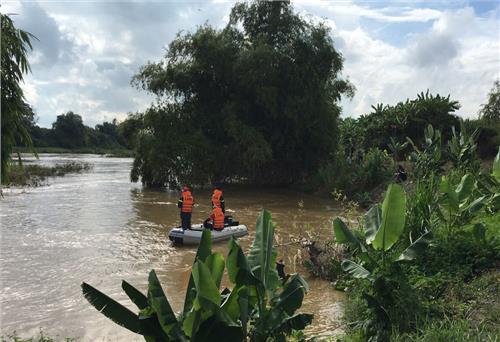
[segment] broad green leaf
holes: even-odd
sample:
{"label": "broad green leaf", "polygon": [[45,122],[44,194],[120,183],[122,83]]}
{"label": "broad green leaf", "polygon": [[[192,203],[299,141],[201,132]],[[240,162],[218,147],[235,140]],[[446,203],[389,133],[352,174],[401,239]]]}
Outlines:
{"label": "broad green leaf", "polygon": [[230,281],[238,287],[242,285],[254,285],[257,283],[257,279],[254,277],[249,265],[246,257],[243,252],[241,248],[234,238],[231,238],[229,244],[229,251],[226,262],[227,266],[228,273]]}
{"label": "broad green leaf", "polygon": [[182,328],[185,334],[190,338],[195,334],[202,320],[202,311],[200,310],[196,310],[192,309],[192,310],[185,314],[182,323]]}
{"label": "broad green leaf", "polygon": [[225,263],[224,258],[221,253],[217,252],[212,254],[206,259],[206,265],[210,271],[211,274],[217,288],[221,287],[220,286],[220,283],[223,275]]}
{"label": "broad green leaf", "polygon": [[272,310],[282,310],[289,315],[293,315],[296,310],[301,307],[304,296],[308,289],[307,284],[304,279],[297,274],[293,274],[287,282],[284,287],[283,292],[279,296],[277,301]]}
{"label": "broad green leaf", "polygon": [[141,329],[138,315],[137,315],[122,305],[85,282],[81,284],[83,294],[90,304],[96,308],[100,312],[117,324],[135,333],[141,334]]}
{"label": "broad green leaf", "polygon": [[473,201],[467,208],[470,213],[473,214],[477,213],[484,205],[485,204],[486,196],[481,196]]}
{"label": "broad green leaf", "polygon": [[500,181],[500,146],[498,149],[498,152],[493,162],[492,174],[496,179],[499,183]]}
{"label": "broad green leaf", "polygon": [[375,238],[372,243],[374,248],[385,251],[389,250],[398,239],[403,231],[405,223],[406,197],[403,188],[399,185],[390,183],[382,205],[382,221],[379,229],[376,234]]}
{"label": "broad green leaf", "polygon": [[350,243],[356,248],[362,251],[362,252],[366,252],[366,249],[351,231],[340,218],[336,218],[333,222],[333,227],[335,239],[337,243]]}
{"label": "broad green leaf", "polygon": [[[212,253],[211,250],[212,246],[211,235],[211,231],[205,228],[202,233],[201,239],[198,248],[197,253],[194,260],[200,260],[204,262]],[[183,312],[186,313],[191,309],[192,305],[195,295],[194,286],[194,282],[191,274],[186,293]]]}
{"label": "broad green leaf", "polygon": [[299,331],[305,329],[305,327],[312,323],[313,318],[313,314],[298,313],[290,317],[286,318],[276,330],[282,331],[286,334],[290,334],[294,330]]}
{"label": "broad green leaf", "polygon": [[395,261],[409,261],[414,259],[424,251],[428,245],[431,237],[432,237],[432,233],[429,231],[425,233],[411,244],[406,250],[402,252],[398,259]]}
{"label": "broad green leaf", "polygon": [[360,265],[352,261],[348,260],[344,260],[341,265],[343,270],[347,272],[356,278],[365,279],[369,277],[370,277],[371,273],[370,272]]}
{"label": "broad green leaf", "polygon": [[474,187],[474,181],[473,177],[469,174],[465,174],[462,178],[455,192],[456,192],[458,200],[459,204],[460,203],[467,199],[471,194]]}
{"label": "broad green leaf", "polygon": [[448,216],[459,211],[459,202],[457,193],[453,189],[448,178],[448,177],[443,176],[440,185],[440,191],[442,195],[440,199],[440,203],[443,208],[448,212]]}
{"label": "broad green leaf", "polygon": [[194,303],[194,308],[197,310],[203,307],[204,310],[209,309],[215,307],[219,307],[221,300],[221,296],[210,271],[206,264],[200,260],[197,260],[193,266],[192,270],[192,274],[194,281],[196,289],[196,297]]}
{"label": "broad green leaf", "polygon": [[149,306],[149,304],[146,296],[134,287],[124,280],[122,282],[122,288],[131,300],[138,308],[142,310]]}
{"label": "broad green leaf", "polygon": [[149,280],[148,289],[148,298],[151,306],[155,312],[158,318],[159,323],[163,330],[167,335],[171,334],[176,327],[178,323],[175,314],[172,309],[165,295],[160,283],[154,270],[152,270],[149,275],[148,282]]}
{"label": "broad green leaf", "polygon": [[239,316],[242,328],[243,333],[243,337],[247,335],[247,324],[249,319],[250,311],[253,309],[250,307],[249,296],[249,292],[248,288],[244,287],[243,287],[239,289],[238,288],[238,292],[237,301],[239,306],[239,310],[240,314]]}
{"label": "broad green leaf", "polygon": [[382,210],[379,204],[375,204],[365,215],[365,223],[364,227],[365,231],[366,241],[367,244],[371,244],[375,238],[376,234],[378,230],[381,225],[382,219]]}
{"label": "broad green leaf", "polygon": [[194,342],[199,342],[212,341],[223,342],[244,341],[244,337],[243,332],[241,327],[236,325],[229,325],[225,322],[221,321],[216,317],[211,317],[203,322],[200,326],[198,330],[192,340]]}
{"label": "broad green leaf", "polygon": [[271,219],[271,215],[268,211],[263,210],[257,219],[256,226],[255,237],[249,252],[247,260],[251,270],[255,277],[260,280],[267,291],[273,291],[279,286],[280,282],[275,266],[276,256],[276,250],[273,246],[275,226]]}

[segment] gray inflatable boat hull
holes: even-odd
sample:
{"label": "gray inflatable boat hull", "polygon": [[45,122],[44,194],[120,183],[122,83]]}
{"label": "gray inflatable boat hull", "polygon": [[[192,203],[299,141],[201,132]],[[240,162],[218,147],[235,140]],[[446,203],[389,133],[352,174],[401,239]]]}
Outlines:
{"label": "gray inflatable boat hull", "polygon": [[[192,229],[184,230],[179,227],[172,228],[169,234],[169,239],[175,243],[187,245],[195,245],[199,244],[203,230],[204,229],[202,224],[195,224],[197,225],[192,225]],[[236,226],[227,226],[221,231],[213,230],[211,235],[212,239],[212,242],[224,241],[230,239],[232,236],[236,238],[244,236],[248,234],[248,230],[246,226],[241,224]]]}

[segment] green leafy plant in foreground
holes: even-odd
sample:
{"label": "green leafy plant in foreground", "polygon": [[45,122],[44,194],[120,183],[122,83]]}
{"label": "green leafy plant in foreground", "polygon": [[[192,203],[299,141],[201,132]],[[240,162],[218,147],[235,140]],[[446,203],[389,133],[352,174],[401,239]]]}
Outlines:
{"label": "green leafy plant in foreground", "polygon": [[[150,272],[147,296],[123,280],[121,287],[140,311],[136,314],[88,284],[82,283],[83,294],[96,309],[116,323],[135,333],[143,335],[147,341],[244,341],[248,335],[251,341],[266,341],[270,338],[281,341],[295,330],[303,330],[312,320],[313,316],[309,314],[295,314],[296,310],[301,307],[304,296],[308,288],[306,282],[298,274],[294,274],[283,284],[279,279],[275,269],[276,251],[273,245],[275,226],[271,219],[270,213],[264,210],[259,216],[256,226],[256,235],[247,258],[234,238],[230,240],[228,257],[224,260],[223,254],[211,251],[211,232],[207,229],[203,233],[196,256],[186,294],[183,310],[176,316],[165,295],[154,270]],[[229,279],[234,286],[232,290],[226,289],[219,291],[221,280],[226,267]]]}
{"label": "green leafy plant in foreground", "polygon": [[410,245],[401,252],[401,248],[396,248],[402,245],[400,239],[405,227],[406,196],[402,187],[396,184],[390,184],[387,190],[382,206],[375,205],[365,214],[364,225],[364,241],[360,240],[346,225],[341,219],[335,218],[333,225],[335,240],[339,243],[348,244],[356,261],[346,259],[342,263],[342,268],[354,278],[364,283],[360,287],[364,289],[362,294],[370,313],[364,321],[355,322],[355,327],[364,328],[366,339],[383,341],[389,339],[392,329],[408,330],[408,325],[413,321],[412,312],[418,304],[406,277],[399,264],[406,261],[410,261],[417,257],[427,246],[431,234],[429,230],[413,242],[410,238]]}

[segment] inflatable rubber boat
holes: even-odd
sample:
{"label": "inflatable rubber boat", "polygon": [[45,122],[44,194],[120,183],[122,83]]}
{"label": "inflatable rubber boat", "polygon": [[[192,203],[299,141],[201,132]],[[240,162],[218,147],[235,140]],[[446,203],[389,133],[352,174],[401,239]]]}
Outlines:
{"label": "inflatable rubber boat", "polygon": [[[183,230],[182,227],[176,227],[172,228],[169,234],[169,239],[177,244],[196,245],[200,242],[202,233],[204,229],[203,224],[196,224],[191,226],[191,229]],[[216,242],[226,240],[232,236],[236,238],[244,236],[248,234],[248,230],[246,226],[241,224],[236,223],[231,225],[226,225],[223,230],[219,231],[215,230],[212,230],[211,239],[212,237],[212,242]]]}

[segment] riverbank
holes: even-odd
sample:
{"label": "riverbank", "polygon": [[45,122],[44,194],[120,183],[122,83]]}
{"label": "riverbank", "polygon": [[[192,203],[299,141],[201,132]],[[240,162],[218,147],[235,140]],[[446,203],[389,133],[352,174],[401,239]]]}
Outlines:
{"label": "riverbank", "polygon": [[[89,147],[70,149],[59,147],[35,147],[34,150],[37,153],[45,153],[58,154],[56,153],[65,154],[92,154],[105,155],[109,157],[119,157],[128,158],[134,157],[134,150],[122,149],[119,148],[115,149],[91,148]],[[25,147],[14,147],[13,153],[32,153],[32,151]]]}
{"label": "riverbank", "polygon": [[17,163],[12,163],[9,168],[8,179],[2,179],[2,185],[9,186],[34,187],[44,185],[48,177],[60,177],[70,173],[79,173],[89,171],[92,167],[91,163],[83,162],[74,162],[74,161],[52,166],[47,166],[34,164],[20,165]]}

